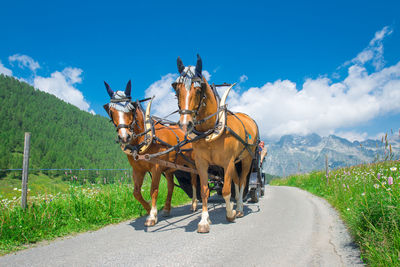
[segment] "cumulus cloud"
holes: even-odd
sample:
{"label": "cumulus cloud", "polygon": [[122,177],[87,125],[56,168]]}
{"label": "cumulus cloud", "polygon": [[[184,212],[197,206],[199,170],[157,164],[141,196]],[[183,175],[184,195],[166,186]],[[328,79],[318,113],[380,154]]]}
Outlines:
{"label": "cumulus cloud", "polygon": [[12,76],[12,70],[9,69],[4,66],[0,60],[0,74],[3,74],[7,76]]}
{"label": "cumulus cloud", "polygon": [[41,67],[40,66],[38,62],[34,60],[30,57],[26,55],[17,54],[13,54],[15,55],[9,56],[9,61],[12,65],[15,61],[17,63],[20,68],[27,68],[34,72]]}
{"label": "cumulus cloud", "polygon": [[[36,88],[54,95],[63,100],[78,107],[82,110],[95,114],[94,110],[90,109],[90,105],[84,98],[82,92],[77,89],[76,84],[82,83],[82,69],[70,67],[65,68],[63,71],[56,71],[51,73],[50,77],[44,77],[37,75],[36,70],[40,68],[40,64],[28,55],[14,54],[8,58],[11,65],[15,64],[20,68],[27,68],[34,74],[27,80],[22,77],[14,77],[17,79],[31,84]],[[0,61],[0,73],[7,75],[12,76],[12,71],[4,67],[4,66]]]}
{"label": "cumulus cloud", "polygon": [[[174,90],[172,89],[171,84],[177,79],[178,75],[170,73],[161,77],[161,79],[155,82],[148,87],[145,92],[146,97],[156,96],[153,101],[152,106],[152,111],[151,113],[159,117],[163,117],[169,114],[177,109],[177,101]],[[177,121],[178,117],[177,113],[172,116],[168,117],[168,119]]]}
{"label": "cumulus cloud", "polygon": [[[252,87],[242,93],[232,92],[228,100],[229,108],[234,111],[245,112],[254,118],[258,123],[261,135],[265,138],[278,138],[285,134],[298,134],[303,135],[315,132],[321,135],[335,134],[336,129],[355,126],[384,114],[400,112],[400,62],[392,66],[383,68],[383,51],[382,40],[392,32],[386,27],[377,32],[367,48],[349,63],[346,77],[340,81],[334,82],[325,76],[314,79],[308,79],[300,86],[289,80],[279,80],[267,83],[260,87]],[[355,140],[357,138],[362,140],[367,137],[365,133],[339,132],[341,136]],[[369,73],[364,65],[369,61],[377,67],[376,72]],[[373,51],[371,55],[360,55],[366,51]]]}
{"label": "cumulus cloud", "polygon": [[[341,80],[339,76],[334,77],[335,83],[326,74],[314,79],[308,79],[302,84],[297,84],[293,81],[280,79],[272,82],[268,82],[259,87],[253,87],[243,91],[241,85],[249,79],[246,75],[242,75],[237,86],[231,92],[228,98],[228,106],[230,110],[247,113],[257,121],[262,138],[276,139],[286,134],[295,134],[304,135],[312,133],[317,133],[323,136],[334,134],[350,140],[363,140],[376,137],[363,132],[337,130],[356,126],[386,114],[400,113],[400,62],[390,66],[384,66],[383,50],[383,40],[392,33],[392,28],[386,27],[377,32],[366,48],[353,59],[343,64],[340,68],[346,68],[346,75]],[[177,74],[167,74],[150,86],[145,93],[147,97],[155,95],[152,113],[162,117],[177,109],[177,101],[171,84],[177,78]],[[367,68],[367,64],[374,66],[376,70],[369,72]],[[221,87],[217,89],[222,96],[226,88]],[[178,115],[176,114],[169,119],[178,120]]]}
{"label": "cumulus cloud", "polygon": [[83,69],[67,67],[62,72],[56,71],[54,72],[48,77],[35,76],[34,81],[34,87],[38,88],[39,90],[47,92],[54,95],[63,100],[76,106],[82,110],[95,114],[93,110],[91,109],[89,104],[84,98],[83,94],[75,87],[77,83],[81,83],[82,81],[81,74],[82,76]]}

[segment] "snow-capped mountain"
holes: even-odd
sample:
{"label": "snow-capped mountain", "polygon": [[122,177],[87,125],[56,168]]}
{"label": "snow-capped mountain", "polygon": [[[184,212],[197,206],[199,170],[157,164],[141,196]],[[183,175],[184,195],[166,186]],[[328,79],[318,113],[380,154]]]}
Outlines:
{"label": "snow-capped mountain", "polygon": [[358,141],[351,142],[346,139],[333,135],[322,137],[316,134],[312,134],[305,136],[289,135],[282,136],[278,142],[271,142],[265,141],[268,146],[268,156],[266,157],[267,165],[267,173],[275,175],[284,176],[296,173],[303,173],[315,170],[320,170],[325,168],[325,155],[328,156],[329,165],[331,169],[376,161],[377,159],[382,160],[388,153],[390,144],[392,146],[392,150],[396,159],[398,159],[400,152],[400,136],[394,136],[388,137],[388,142],[385,155],[385,140],[368,140],[360,142]]}

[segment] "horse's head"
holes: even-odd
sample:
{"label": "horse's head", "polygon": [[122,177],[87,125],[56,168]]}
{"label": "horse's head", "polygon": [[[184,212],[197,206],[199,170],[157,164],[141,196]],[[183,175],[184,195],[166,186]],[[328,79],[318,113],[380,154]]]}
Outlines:
{"label": "horse's head", "polygon": [[132,139],[134,135],[133,128],[135,123],[136,115],[136,110],[139,105],[137,102],[131,102],[131,80],[127,84],[125,91],[118,91],[114,92],[109,85],[105,81],[104,83],[111,100],[109,104],[104,105],[104,108],[109,115],[112,121],[116,127],[118,134],[118,142],[124,144],[128,144]]}
{"label": "horse's head", "polygon": [[199,55],[197,55],[197,62],[196,66],[191,66],[185,67],[182,61],[179,56],[177,60],[177,65],[180,75],[177,79],[172,85],[177,95],[180,116],[179,123],[180,128],[186,133],[191,133],[194,128],[196,118],[204,101],[205,93],[207,82],[202,75],[202,61]]}

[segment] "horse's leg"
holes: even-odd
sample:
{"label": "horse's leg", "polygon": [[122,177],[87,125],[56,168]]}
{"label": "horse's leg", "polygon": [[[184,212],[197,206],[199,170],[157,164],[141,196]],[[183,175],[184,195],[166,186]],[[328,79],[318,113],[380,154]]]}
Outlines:
{"label": "horse's leg", "polygon": [[191,208],[190,210],[194,212],[197,210],[197,175],[193,173],[191,173],[191,181],[193,193],[192,199],[192,203]]}
{"label": "horse's leg", "polygon": [[[232,178],[233,184],[234,182],[235,194],[235,198],[237,204],[239,202],[240,188],[240,183],[239,176],[235,175]],[[240,217],[240,214],[236,214],[236,217]],[[235,169],[236,171],[236,167],[235,165]],[[237,170],[236,173],[237,175]]]}
{"label": "horse's leg", "polygon": [[160,169],[158,165],[155,165],[152,169],[151,174],[152,172],[152,181],[150,195],[151,193],[151,208],[150,213],[146,220],[145,225],[146,226],[151,227],[149,226],[154,226],[157,222],[158,221],[157,214],[157,205],[156,207],[159,189],[159,185],[161,174],[161,173]]}
{"label": "horse's leg", "polygon": [[171,201],[174,188],[173,174],[171,172],[167,172],[165,173],[164,173],[167,180],[168,191],[167,196],[163,210],[163,216],[167,217],[168,216],[170,215],[171,205]]}
{"label": "horse's leg", "polygon": [[133,168],[133,173],[134,189],[133,194],[135,198],[139,201],[146,211],[148,215],[150,212],[150,206],[148,202],[144,200],[143,196],[142,195],[141,190],[145,174],[145,172],[137,171],[136,172]]}
{"label": "horse's leg", "polygon": [[245,158],[242,161],[242,170],[240,176],[240,188],[238,196],[236,199],[237,201],[236,209],[237,211],[237,217],[242,217],[244,216],[243,207],[243,197],[244,189],[246,185],[248,175],[251,167],[252,161],[252,157],[250,156]]}
{"label": "horse's leg", "polygon": [[199,173],[200,179],[201,194],[202,202],[202,213],[201,220],[198,225],[198,229],[197,232],[200,233],[208,233],[210,229],[210,226],[211,222],[209,218],[208,208],[207,205],[209,193],[208,180],[208,173],[207,171],[209,166],[208,162],[202,159],[197,159],[197,157],[195,161],[196,163],[196,167]]}
{"label": "horse's leg", "polygon": [[235,170],[234,158],[231,158],[231,159],[225,169],[224,183],[222,191],[222,195],[225,200],[226,204],[226,218],[229,222],[233,222],[236,216],[236,212],[233,208],[233,205],[230,200],[231,196],[231,180],[238,180],[236,169]]}

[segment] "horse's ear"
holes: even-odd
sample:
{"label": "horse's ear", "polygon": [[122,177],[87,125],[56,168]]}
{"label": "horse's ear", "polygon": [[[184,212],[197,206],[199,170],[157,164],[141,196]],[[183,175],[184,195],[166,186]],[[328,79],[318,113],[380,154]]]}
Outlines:
{"label": "horse's ear", "polygon": [[103,107],[106,111],[108,115],[109,113],[109,104],[105,104],[104,106],[103,104]]}
{"label": "horse's ear", "polygon": [[177,60],[177,64],[178,70],[180,74],[184,71],[185,67],[180,57],[178,57]]}
{"label": "horse's ear", "polygon": [[131,80],[129,80],[126,87],[125,91],[125,95],[128,97],[132,96],[131,95]]}
{"label": "horse's ear", "polygon": [[110,97],[111,99],[113,97],[114,93],[113,91],[108,84],[109,83],[107,83],[104,81],[105,86]]}
{"label": "horse's ear", "polygon": [[202,77],[202,60],[200,56],[199,55],[198,53],[197,55],[197,61],[195,71],[196,76],[201,77]]}
{"label": "horse's ear", "polygon": [[177,82],[173,82],[171,85],[176,92],[176,90]]}

